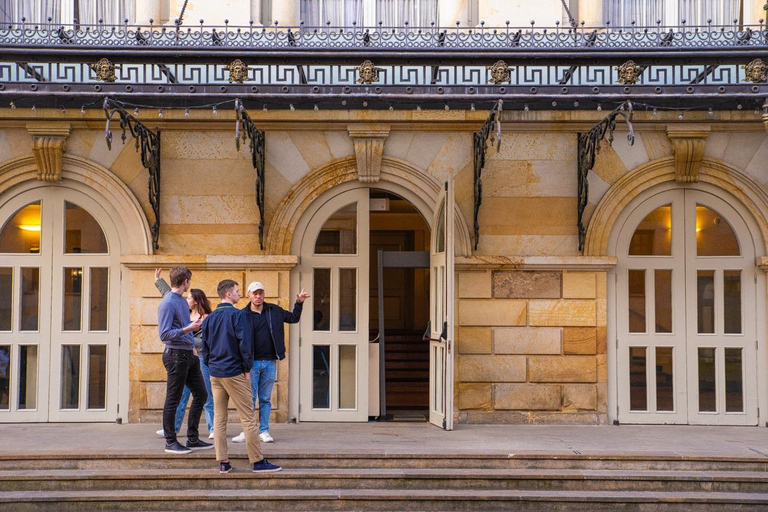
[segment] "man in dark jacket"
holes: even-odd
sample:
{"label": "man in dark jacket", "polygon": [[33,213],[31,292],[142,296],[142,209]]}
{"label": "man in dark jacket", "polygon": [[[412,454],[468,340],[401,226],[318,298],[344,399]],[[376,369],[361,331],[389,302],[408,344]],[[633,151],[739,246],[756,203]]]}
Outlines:
{"label": "man in dark jacket", "polygon": [[239,284],[232,280],[222,280],[216,289],[222,303],[202,323],[203,355],[204,361],[209,368],[214,399],[214,443],[217,459],[220,464],[220,473],[228,473],[231,469],[228,453],[226,433],[228,414],[228,405],[230,398],[235,406],[245,433],[245,440],[250,463],[253,465],[253,472],[270,472],[279,471],[281,467],[272,464],[262,457],[255,421],[252,412],[252,398],[249,382],[249,373],[253,363],[253,346],[250,328],[243,313],[233,305],[240,300]]}
{"label": "man in dark jacket", "polygon": [[[264,302],[265,288],[261,282],[251,282],[247,289],[247,296],[251,301],[242,309],[248,321],[253,341],[253,368],[251,372],[251,383],[254,411],[257,396],[259,401],[259,438],[266,443],[275,441],[269,433],[269,418],[271,410],[271,397],[277,371],[277,362],[285,358],[284,323],[297,323],[300,319],[304,301],[310,296],[303,288],[297,295],[296,303],[292,312],[287,311],[274,304]],[[245,442],[245,432],[233,438],[233,442]]]}

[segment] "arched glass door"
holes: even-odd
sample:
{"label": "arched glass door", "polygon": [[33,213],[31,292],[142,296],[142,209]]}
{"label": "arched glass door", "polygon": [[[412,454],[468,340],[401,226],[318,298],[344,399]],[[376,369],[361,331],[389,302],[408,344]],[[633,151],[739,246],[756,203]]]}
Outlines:
{"label": "arched glass door", "polygon": [[639,205],[628,217],[619,237],[616,296],[618,411],[619,421],[630,423],[676,423],[753,425],[757,422],[755,249],[747,225],[736,210],[720,198],[702,191],[678,189],[657,194]]}
{"label": "arched glass door", "polygon": [[117,385],[119,314],[118,304],[119,262],[118,240],[113,228],[95,219],[107,219],[106,212],[91,198],[70,190],[55,188],[41,188],[12,199],[0,208],[0,218],[4,221],[0,234],[0,421],[113,421],[117,415]]}

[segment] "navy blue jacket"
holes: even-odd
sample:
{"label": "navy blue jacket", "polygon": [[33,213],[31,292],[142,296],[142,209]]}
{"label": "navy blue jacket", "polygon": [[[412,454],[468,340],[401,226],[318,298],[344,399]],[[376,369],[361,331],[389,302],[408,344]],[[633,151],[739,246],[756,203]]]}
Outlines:
{"label": "navy blue jacket", "polygon": [[242,311],[227,303],[222,303],[203,321],[202,328],[202,354],[211,376],[222,378],[232,377],[250,372],[253,364],[253,348],[251,330],[245,316]]}
{"label": "navy blue jacket", "polygon": [[[303,303],[296,302],[292,312],[284,310],[275,304],[264,302],[263,307],[262,314],[266,314],[267,323],[270,335],[278,360],[283,360],[285,357],[285,347],[283,323],[298,323],[300,319],[303,308]],[[248,320],[249,330],[253,334],[252,316],[249,302],[243,309],[244,315]]]}

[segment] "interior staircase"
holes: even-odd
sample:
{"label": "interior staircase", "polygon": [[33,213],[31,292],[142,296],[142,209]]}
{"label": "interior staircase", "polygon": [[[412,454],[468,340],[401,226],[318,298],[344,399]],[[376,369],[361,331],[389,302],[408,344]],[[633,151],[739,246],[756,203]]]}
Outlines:
{"label": "interior staircase", "polygon": [[673,456],[487,455],[326,454],[308,455],[274,452],[269,460],[284,466],[283,472],[259,476],[248,471],[248,460],[242,456],[232,457],[233,473],[220,475],[211,453],[186,455],[116,455],[0,456],[0,511],[202,510],[339,511],[363,510],[462,511],[721,511],[768,510],[768,458],[726,458]]}
{"label": "interior staircase", "polygon": [[429,374],[429,342],[422,340],[423,333],[413,332],[405,332],[393,333],[387,332],[385,345],[386,361],[385,372],[387,404],[388,411],[413,411],[428,412]]}

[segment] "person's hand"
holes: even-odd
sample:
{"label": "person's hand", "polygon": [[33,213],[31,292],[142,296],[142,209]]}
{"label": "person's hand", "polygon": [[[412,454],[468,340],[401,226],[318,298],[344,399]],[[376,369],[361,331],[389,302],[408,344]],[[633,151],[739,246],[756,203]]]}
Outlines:
{"label": "person's hand", "polygon": [[200,329],[202,325],[203,320],[199,318],[196,320],[191,322],[188,327],[189,331],[196,331]]}
{"label": "person's hand", "polygon": [[155,269],[154,277],[155,275],[155,280],[158,280],[160,277],[162,270],[161,268],[160,268]]}
{"label": "person's hand", "polygon": [[193,347],[193,351],[192,351],[194,356],[197,356],[198,354],[196,349],[194,348]]}
{"label": "person's hand", "polygon": [[297,302],[299,303],[303,303],[306,299],[310,297],[310,296],[306,291],[303,287],[297,296]]}

